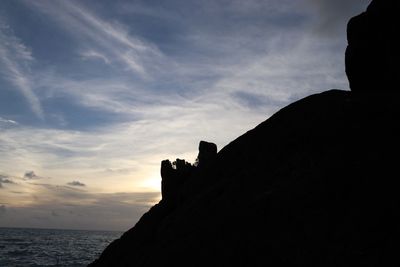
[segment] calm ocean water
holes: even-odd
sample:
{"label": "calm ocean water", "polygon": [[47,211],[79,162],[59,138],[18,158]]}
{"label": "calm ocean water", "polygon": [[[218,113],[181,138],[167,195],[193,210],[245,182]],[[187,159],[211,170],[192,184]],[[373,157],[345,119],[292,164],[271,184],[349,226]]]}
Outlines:
{"label": "calm ocean water", "polygon": [[108,244],[115,239],[120,237],[123,232],[95,231],[73,230],[26,229],[22,228],[0,228],[0,266],[5,267],[24,266],[22,267],[45,266],[69,266],[74,267],[85,266],[97,258]]}

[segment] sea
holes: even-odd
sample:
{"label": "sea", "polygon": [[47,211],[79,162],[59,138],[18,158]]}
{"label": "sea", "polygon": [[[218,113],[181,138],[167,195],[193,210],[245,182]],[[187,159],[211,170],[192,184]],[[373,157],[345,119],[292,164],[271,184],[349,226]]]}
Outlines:
{"label": "sea", "polygon": [[104,231],[68,230],[42,229],[12,228],[0,228],[0,267],[31,267],[48,266],[75,267],[86,266],[98,257],[108,244],[122,235],[122,232]]}

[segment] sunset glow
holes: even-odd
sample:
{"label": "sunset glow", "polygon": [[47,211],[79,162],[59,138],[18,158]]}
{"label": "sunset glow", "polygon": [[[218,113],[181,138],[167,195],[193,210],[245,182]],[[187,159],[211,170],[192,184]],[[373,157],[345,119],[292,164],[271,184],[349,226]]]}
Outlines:
{"label": "sunset glow", "polygon": [[134,225],[143,213],[160,200],[160,160],[182,158],[194,163],[199,141],[204,140],[216,143],[219,149],[266,119],[288,103],[310,94],[333,88],[348,89],[344,71],[343,56],[346,44],[345,26],[348,18],[364,9],[368,1],[257,0],[209,1],[105,1],[1,0],[0,8],[0,226],[125,230]]}

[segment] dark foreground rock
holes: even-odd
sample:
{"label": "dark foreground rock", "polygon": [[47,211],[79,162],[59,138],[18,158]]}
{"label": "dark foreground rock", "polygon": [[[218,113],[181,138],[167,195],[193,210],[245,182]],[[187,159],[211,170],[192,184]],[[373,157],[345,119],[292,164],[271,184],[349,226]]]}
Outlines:
{"label": "dark foreground rock", "polygon": [[194,165],[191,164],[181,159],[177,159],[172,163],[168,160],[163,160],[161,163],[161,188],[162,198],[164,202],[168,202],[168,205],[180,205],[184,198],[182,189],[187,180],[195,173],[197,175],[204,169],[213,164],[217,157],[217,146],[213,143],[208,142],[204,141],[200,141],[199,148],[199,152],[198,156]]}
{"label": "dark foreground rock", "polygon": [[286,107],[258,126],[232,142],[218,153],[215,144],[201,142],[197,166],[178,159],[174,165],[168,161],[163,161],[161,172],[163,179],[162,191],[163,199],[141,218],[139,222],[119,239],[113,242],[91,266],[144,266],[148,267],[177,266],[400,266],[400,176],[399,172],[400,132],[400,107],[398,51],[398,0],[374,0],[367,11],[349,22],[349,45],[346,55],[346,68],[352,92],[333,90],[305,98]]}
{"label": "dark foreground rock", "polygon": [[114,241],[91,266],[331,266],[399,266],[400,196],[399,154],[400,148],[400,111],[397,95],[374,93],[362,95],[344,91],[334,90],[308,97],[284,108],[269,119],[223,148],[217,155],[215,162],[202,170],[194,171],[181,188],[182,202],[178,205],[173,205],[163,200],[142,217],[138,223],[118,240]]}
{"label": "dark foreground rock", "polygon": [[398,91],[400,84],[400,51],[399,24],[400,0],[373,0],[369,6],[367,11],[353,18],[349,21],[347,30],[348,44],[346,52],[346,72],[349,79],[352,91],[357,91],[394,90]]}

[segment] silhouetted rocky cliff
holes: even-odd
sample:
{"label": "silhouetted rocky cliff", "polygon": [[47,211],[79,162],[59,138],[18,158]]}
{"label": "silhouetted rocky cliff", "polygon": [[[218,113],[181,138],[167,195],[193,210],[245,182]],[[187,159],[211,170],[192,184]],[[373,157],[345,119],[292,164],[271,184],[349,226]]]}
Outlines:
{"label": "silhouetted rocky cliff", "polygon": [[[382,85],[373,83],[375,87],[351,87],[354,92],[333,90],[307,97],[284,108],[267,120],[235,140],[218,152],[216,146],[211,143],[201,142],[198,163],[193,165],[179,159],[174,163],[163,161],[161,170],[163,199],[141,218],[139,222],[119,239],[113,242],[91,266],[339,266],[399,266],[400,200],[399,162],[400,140],[400,115],[399,96],[393,88],[398,88],[398,84],[392,84],[390,79],[385,79]],[[352,64],[353,53],[357,53],[358,46],[354,47],[350,36],[347,63]]]}

